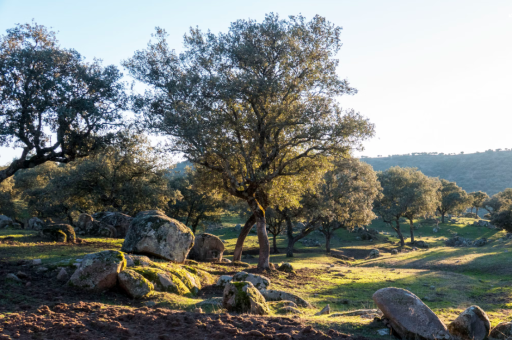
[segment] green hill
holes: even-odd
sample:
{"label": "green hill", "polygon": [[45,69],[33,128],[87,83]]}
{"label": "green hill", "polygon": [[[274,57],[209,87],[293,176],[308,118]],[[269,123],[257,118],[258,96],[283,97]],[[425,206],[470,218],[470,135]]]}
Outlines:
{"label": "green hill", "polygon": [[383,171],[393,166],[408,167],[416,167],[425,174],[429,176],[441,178],[456,182],[461,187],[468,192],[478,191],[480,190],[485,192],[491,196],[507,188],[512,188],[512,150],[504,151],[487,151],[482,153],[449,155],[439,154],[394,155],[394,156],[374,158],[362,158],[362,160],[373,166],[374,170],[379,171]]}

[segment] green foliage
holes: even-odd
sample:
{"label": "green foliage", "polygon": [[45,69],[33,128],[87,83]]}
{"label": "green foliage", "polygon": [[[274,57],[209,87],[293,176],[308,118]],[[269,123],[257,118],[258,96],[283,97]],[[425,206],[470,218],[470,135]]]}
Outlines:
{"label": "green foliage", "polygon": [[478,215],[478,210],[482,207],[484,202],[489,199],[489,195],[481,191],[477,191],[479,192],[476,192],[468,193],[472,200],[472,202],[471,209],[475,208],[476,210],[476,215]]}
{"label": "green foliage", "polygon": [[218,188],[210,185],[212,181],[207,176],[204,172],[198,171],[188,166],[181,175],[175,173],[169,181],[169,187],[171,200],[168,203],[167,212],[169,216],[177,219],[189,227],[190,227],[195,234],[199,225],[205,227],[205,222],[219,222],[226,206]]}
{"label": "green foliage", "polygon": [[84,157],[91,151],[100,147],[110,139],[108,133],[115,124],[120,124],[121,112],[125,107],[124,85],[120,81],[122,75],[115,66],[102,67],[98,60],[86,64],[76,50],[59,48],[54,32],[49,31],[43,26],[34,23],[21,25],[7,30],[7,34],[0,38],[0,146],[14,145],[23,149],[22,154],[6,168],[0,171],[0,183],[20,170],[30,168],[51,161],[66,163],[77,158]]}
{"label": "green foliage", "polygon": [[16,193],[14,189],[14,180],[12,177],[7,179],[0,183],[0,214],[6,215],[12,217],[16,217],[16,206],[14,202],[16,198]]}
{"label": "green foliage", "polygon": [[444,179],[441,179],[441,189],[440,187],[441,198],[439,206],[437,208],[438,212],[442,215],[442,220],[444,224],[444,217],[446,213],[459,214],[463,212],[472,205],[473,198],[470,196],[461,188],[454,182],[450,182]]}

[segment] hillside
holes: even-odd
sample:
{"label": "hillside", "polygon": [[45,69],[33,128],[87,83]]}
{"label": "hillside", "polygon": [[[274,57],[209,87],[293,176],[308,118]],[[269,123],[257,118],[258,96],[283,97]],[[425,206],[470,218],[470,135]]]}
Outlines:
{"label": "hillside", "polygon": [[437,154],[407,155],[397,155],[388,157],[374,158],[362,158],[362,160],[368,163],[377,171],[383,171],[393,166],[408,167],[416,167],[425,174],[429,176],[441,178],[456,182],[461,187],[468,192],[478,191],[480,190],[485,192],[491,196],[496,193],[512,187],[512,151],[502,151],[496,152],[489,151],[481,153],[450,155]]}

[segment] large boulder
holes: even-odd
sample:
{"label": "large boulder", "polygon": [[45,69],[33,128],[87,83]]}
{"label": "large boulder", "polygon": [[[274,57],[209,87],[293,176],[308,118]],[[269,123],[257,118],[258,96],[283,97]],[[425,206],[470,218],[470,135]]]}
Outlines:
{"label": "large boulder", "polygon": [[196,236],[195,238],[194,245],[189,254],[189,259],[204,262],[222,262],[223,253],[225,248],[222,240],[218,237],[211,234],[205,233]]}
{"label": "large boulder", "polygon": [[229,312],[248,313],[260,315],[264,315],[269,314],[269,309],[264,297],[262,295],[254,286],[251,282],[230,282],[226,284],[223,293],[223,307],[227,309]]}
{"label": "large boulder", "polygon": [[130,216],[119,212],[99,212],[101,213],[96,213],[92,215],[94,219],[113,227],[115,229],[117,238],[125,238],[128,231],[130,225],[133,219],[134,218]]}
{"label": "large boulder", "polygon": [[471,306],[459,315],[448,327],[450,334],[462,340],[484,340],[490,335],[490,322],[485,312],[479,306]]}
{"label": "large boulder", "polygon": [[105,237],[116,237],[116,229],[112,226],[102,222],[95,219],[90,215],[85,213],[81,213],[79,217],[78,221],[76,225],[75,230],[78,235],[88,236]]}
{"label": "large boulder", "polygon": [[153,284],[150,282],[140,274],[132,270],[128,269],[121,271],[118,275],[119,286],[124,290],[125,290],[128,295],[133,298],[141,298],[145,296],[153,290],[154,288]]}
{"label": "large boulder", "polygon": [[260,290],[266,301],[290,301],[295,303],[296,305],[307,308],[312,308],[311,304],[302,298],[294,294],[282,291],[276,290],[271,290],[264,289]]}
{"label": "large boulder", "polygon": [[490,338],[502,340],[508,340],[512,339],[512,322],[503,322],[499,324],[494,328],[493,328],[490,334]]}
{"label": "large boulder", "polygon": [[147,256],[143,256],[128,254],[124,254],[127,263],[127,267],[132,267],[136,266],[149,267],[153,266],[153,261],[150,260]]}
{"label": "large boulder", "polygon": [[14,223],[12,219],[4,215],[0,215],[0,229],[9,228],[7,227],[12,227],[13,223]]}
{"label": "large boulder", "polygon": [[270,280],[267,278],[261,275],[253,274],[242,271],[242,272],[237,273],[233,276],[232,281],[238,282],[242,281],[251,282],[254,286],[256,289],[260,290],[268,288],[270,284]]}
{"label": "large boulder", "polygon": [[122,251],[129,253],[148,255],[179,263],[183,263],[186,259],[188,254],[194,243],[194,236],[191,230],[182,223],[167,216],[162,212],[153,210],[139,213],[133,220],[131,224],[122,247]]}
{"label": "large boulder", "polygon": [[97,291],[105,290],[116,286],[118,274],[126,267],[126,261],[122,252],[109,250],[96,253],[88,254],[84,256],[80,265],[68,281],[68,285],[86,290]]}
{"label": "large boulder", "polygon": [[44,227],[39,233],[42,237],[50,241],[57,242],[63,242],[74,243],[76,239],[75,231],[71,225],[65,224],[55,224],[53,225],[49,225]]}
{"label": "large boulder", "polygon": [[383,288],[374,293],[372,297],[379,309],[383,312],[384,316],[389,322],[393,331],[402,339],[415,340],[413,339],[430,340],[449,339],[450,337],[446,327],[440,319],[433,313],[431,309],[427,306],[416,296],[412,293],[406,290],[398,288]]}
{"label": "large boulder", "polygon": [[40,230],[44,229],[45,225],[45,224],[42,220],[37,217],[33,217],[29,219],[27,225],[27,229],[40,231]]}

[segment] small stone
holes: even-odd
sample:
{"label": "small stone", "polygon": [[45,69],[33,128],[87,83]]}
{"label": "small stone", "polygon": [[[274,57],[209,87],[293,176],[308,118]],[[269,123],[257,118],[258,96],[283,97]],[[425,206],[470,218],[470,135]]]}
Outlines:
{"label": "small stone", "polygon": [[292,314],[302,314],[302,312],[298,309],[294,307],[290,306],[285,306],[280,309],[279,308],[279,312],[287,313]]}
{"label": "small stone", "polygon": [[61,268],[57,276],[57,280],[63,282],[68,280],[69,276],[65,268]]}
{"label": "small stone", "polygon": [[40,259],[35,259],[32,261],[32,265],[40,265],[42,264],[42,260]]}
{"label": "small stone", "polygon": [[48,268],[46,267],[41,266],[37,268],[36,267],[36,272],[38,273],[42,273],[48,271]]}
{"label": "small stone", "polygon": [[377,330],[377,333],[381,336],[385,336],[390,335],[390,329],[388,328],[385,328]]}
{"label": "small stone", "polygon": [[27,287],[31,286],[31,282],[28,282],[24,285]]}
{"label": "small stone", "polygon": [[434,290],[437,288],[433,285],[429,287],[431,288],[430,289]]}
{"label": "small stone", "polygon": [[395,255],[398,254],[398,250],[396,249],[392,249],[391,254]]}
{"label": "small stone", "polygon": [[28,279],[29,277],[26,273],[19,271],[18,272],[16,275],[17,276],[21,279]]}
{"label": "small stone", "polygon": [[224,258],[222,260],[223,263],[231,263],[232,261],[228,259]]}
{"label": "small stone", "polygon": [[157,304],[153,301],[147,301],[143,304],[147,307],[151,307],[150,308],[155,306]]}
{"label": "small stone", "polygon": [[6,275],[6,279],[11,280],[18,282],[21,282],[22,281],[19,277],[12,273],[10,273]]}
{"label": "small stone", "polygon": [[330,314],[330,307],[328,303],[321,311],[315,314],[315,315],[320,316],[318,315],[323,315]]}
{"label": "small stone", "polygon": [[202,308],[198,307],[200,308],[195,308],[194,311],[196,313],[201,313],[202,315],[203,311]]}
{"label": "small stone", "polygon": [[216,284],[216,286],[220,287],[224,287],[229,281],[230,283],[233,277],[228,275],[223,275],[221,276],[220,276]]}
{"label": "small stone", "polygon": [[294,270],[293,266],[289,263],[283,263],[279,266],[278,270],[281,271],[289,273],[293,273],[294,271]]}

